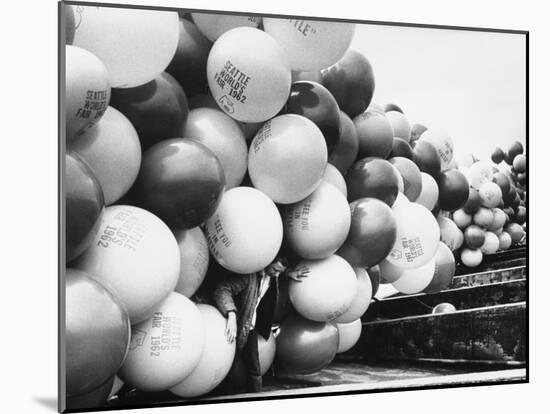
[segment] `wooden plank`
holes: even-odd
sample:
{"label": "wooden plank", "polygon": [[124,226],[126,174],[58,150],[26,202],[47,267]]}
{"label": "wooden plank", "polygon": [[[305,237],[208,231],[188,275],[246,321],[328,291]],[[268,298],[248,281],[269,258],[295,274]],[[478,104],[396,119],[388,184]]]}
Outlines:
{"label": "wooden plank", "polygon": [[463,275],[456,275],[452,280],[450,289],[453,289],[470,286],[477,286],[486,284],[502,282],[522,279],[526,279],[527,273],[525,264],[517,266],[509,267],[502,269],[479,272]]}
{"label": "wooden plank", "polygon": [[519,247],[506,251],[493,254],[484,255],[483,260],[479,266],[473,268],[465,266],[458,260],[456,270],[457,275],[483,271],[487,270],[491,270],[525,264],[527,257],[527,251],[526,247]]}

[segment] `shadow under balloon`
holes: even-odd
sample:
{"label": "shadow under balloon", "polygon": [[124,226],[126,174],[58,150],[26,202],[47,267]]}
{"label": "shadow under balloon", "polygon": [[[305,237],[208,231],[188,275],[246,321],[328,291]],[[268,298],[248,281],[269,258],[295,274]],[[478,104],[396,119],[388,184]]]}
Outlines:
{"label": "shadow under balloon", "polygon": [[58,404],[57,398],[53,397],[33,397],[33,401],[37,404],[38,404],[45,408],[52,411],[53,412],[57,412]]}

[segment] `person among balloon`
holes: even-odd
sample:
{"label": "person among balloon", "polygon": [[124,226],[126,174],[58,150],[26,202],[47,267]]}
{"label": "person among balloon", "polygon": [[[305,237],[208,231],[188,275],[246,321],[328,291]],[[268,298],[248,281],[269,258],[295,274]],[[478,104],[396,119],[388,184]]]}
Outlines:
{"label": "person among balloon", "polygon": [[281,274],[297,282],[308,276],[309,270],[305,267],[301,266],[294,268],[290,267],[287,259],[279,255],[273,262],[260,272],[244,275],[233,275],[218,283],[213,292],[213,301],[218,310],[227,318],[226,329],[226,337],[229,342],[237,341],[237,350],[232,367],[222,386],[222,393],[260,392],[262,388],[262,378],[260,371],[258,348],[258,334],[267,340],[270,335],[279,293],[279,283],[278,279]]}

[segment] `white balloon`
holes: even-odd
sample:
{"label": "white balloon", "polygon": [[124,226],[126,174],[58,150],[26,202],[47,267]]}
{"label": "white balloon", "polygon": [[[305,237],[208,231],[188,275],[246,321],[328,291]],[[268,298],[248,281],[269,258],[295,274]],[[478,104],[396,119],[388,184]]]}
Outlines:
{"label": "white balloon", "polygon": [[497,252],[499,248],[499,244],[500,244],[499,238],[495,233],[488,231],[485,234],[485,239],[483,244],[480,249],[481,249],[482,253],[487,254],[492,254]]}
{"label": "white balloon", "polygon": [[189,298],[195,293],[202,283],[205,277],[209,263],[209,250],[206,238],[199,227],[195,227],[187,230],[175,230],[175,236],[179,246],[181,261],[180,272],[178,282],[175,291]]}
{"label": "white balloon", "polygon": [[431,211],[435,206],[439,197],[439,189],[437,183],[433,177],[425,172],[421,172],[422,182],[422,188],[421,192],[419,196],[415,201],[417,203],[422,205]]}
{"label": "white balloon", "polygon": [[343,314],[334,320],[336,323],[349,323],[357,319],[360,319],[362,315],[364,315],[371,303],[373,290],[372,287],[372,283],[368,273],[364,268],[355,267],[354,270],[357,277],[357,290],[349,309]]}
{"label": "white balloon", "polygon": [[362,324],[360,318],[348,323],[338,323],[337,325],[339,337],[339,345],[337,350],[337,354],[344,353],[353,348],[360,338],[362,329]]}
{"label": "white balloon", "polygon": [[408,120],[405,115],[398,111],[389,111],[384,114],[392,126],[394,133],[394,137],[401,138],[408,142],[410,141],[411,133],[411,126]]}
{"label": "white balloon", "polygon": [[329,163],[328,163],[326,167],[325,172],[322,178],[322,180],[333,185],[341,191],[343,195],[347,198],[347,186],[344,177],[336,167]]}
{"label": "white balloon", "polygon": [[413,294],[421,292],[429,285],[433,278],[435,271],[435,257],[425,264],[415,269],[405,269],[403,273],[399,279],[391,284],[400,292],[406,294]]}
{"label": "white balloon", "polygon": [[491,164],[487,162],[482,161],[478,161],[473,164],[470,168],[471,186],[478,190],[479,190],[483,183],[487,183],[492,181],[493,173]]}
{"label": "white balloon", "polygon": [[441,165],[442,169],[447,169],[452,161],[454,152],[454,147],[453,142],[449,134],[445,130],[438,128],[429,128],[420,136],[420,140],[424,140],[433,144],[437,151],[441,161]]}

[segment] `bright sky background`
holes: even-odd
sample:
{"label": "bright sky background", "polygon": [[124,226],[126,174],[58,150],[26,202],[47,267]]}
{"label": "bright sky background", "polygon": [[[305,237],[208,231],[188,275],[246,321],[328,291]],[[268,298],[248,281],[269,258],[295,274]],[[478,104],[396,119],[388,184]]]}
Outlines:
{"label": "bright sky background", "polygon": [[358,24],[351,48],[363,53],[373,65],[376,86],[373,102],[380,104],[391,102],[400,105],[411,124],[421,123],[427,126],[439,126],[445,128],[453,138],[456,154],[472,153],[481,159],[489,160],[493,147],[500,146],[505,150],[515,139],[525,143],[526,108],[526,52],[524,35],[496,33]]}

